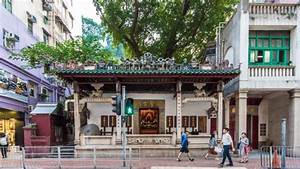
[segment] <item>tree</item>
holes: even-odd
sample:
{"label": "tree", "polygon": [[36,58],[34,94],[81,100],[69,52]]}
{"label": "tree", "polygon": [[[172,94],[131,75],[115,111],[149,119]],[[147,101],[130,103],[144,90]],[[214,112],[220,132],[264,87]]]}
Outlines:
{"label": "tree", "polygon": [[104,47],[105,48],[110,51],[114,58],[119,59],[123,57],[124,57],[124,48],[122,43],[118,43],[118,44],[111,43],[112,39],[112,38],[111,34],[109,34],[103,25],[96,23],[93,19],[84,17],[82,17],[82,36],[84,39],[88,39],[93,41],[97,41],[101,44],[105,44]]}
{"label": "tree", "polygon": [[35,68],[43,66],[47,67],[51,65],[60,64],[66,64],[72,61],[78,63],[84,63],[88,61],[95,62],[102,60],[113,60],[111,52],[102,46],[96,41],[89,39],[82,38],[78,38],[74,40],[67,40],[63,42],[59,43],[55,46],[51,46],[42,42],[39,42],[27,48],[23,48],[20,52],[11,54],[11,59],[18,59],[27,62],[27,67],[31,68]]}
{"label": "tree", "polygon": [[104,25],[111,34],[112,34],[114,43],[123,43],[126,51],[131,53],[133,57],[138,57],[147,51],[158,56],[167,57],[174,57],[180,60],[184,58],[201,57],[208,41],[213,39],[215,35],[215,29],[219,22],[223,21],[230,16],[238,0],[94,0]]}

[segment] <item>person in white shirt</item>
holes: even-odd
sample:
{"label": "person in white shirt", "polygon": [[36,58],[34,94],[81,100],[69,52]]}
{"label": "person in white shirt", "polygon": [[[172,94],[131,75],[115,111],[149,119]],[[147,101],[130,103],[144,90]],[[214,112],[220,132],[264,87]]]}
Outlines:
{"label": "person in white shirt", "polygon": [[0,139],[1,153],[3,158],[7,158],[7,154],[8,142],[8,138],[6,134],[4,133],[0,133]]}
{"label": "person in white shirt", "polygon": [[223,159],[221,163],[218,165],[221,167],[223,167],[225,162],[226,158],[227,157],[229,161],[229,164],[225,166],[233,166],[233,164],[229,150],[230,150],[230,146],[232,149],[232,151],[235,151],[233,144],[232,138],[229,133],[229,129],[228,128],[224,128],[223,131],[222,142],[221,142],[223,145]]}

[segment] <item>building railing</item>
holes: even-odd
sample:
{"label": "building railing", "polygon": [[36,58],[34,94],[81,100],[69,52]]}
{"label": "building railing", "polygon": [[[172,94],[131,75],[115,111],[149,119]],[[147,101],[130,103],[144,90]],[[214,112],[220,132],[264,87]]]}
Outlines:
{"label": "building railing", "polygon": [[11,98],[17,100],[21,102],[26,103],[28,102],[28,97],[20,94],[18,94],[15,92],[11,90],[7,90],[2,88],[0,88],[0,96]]}
{"label": "building railing", "polygon": [[248,70],[249,76],[250,77],[294,77],[295,75],[295,66],[249,66]]}
{"label": "building railing", "polygon": [[261,148],[261,154],[260,152],[261,160],[261,166],[262,168],[275,169],[279,168],[290,169],[294,169],[299,168],[300,164],[300,147],[282,146],[265,146]]}
{"label": "building railing", "polygon": [[282,15],[286,14],[290,14],[292,15],[296,13],[297,4],[280,4],[276,3],[272,4],[268,3],[250,3],[249,6],[249,13],[252,14],[282,14]]}

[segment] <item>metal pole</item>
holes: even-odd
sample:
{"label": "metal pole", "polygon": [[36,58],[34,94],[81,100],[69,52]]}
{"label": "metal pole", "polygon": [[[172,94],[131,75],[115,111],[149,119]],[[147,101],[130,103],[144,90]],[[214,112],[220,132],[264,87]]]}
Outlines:
{"label": "metal pole", "polygon": [[96,147],[94,145],[93,150],[93,161],[94,169],[96,169]]}
{"label": "metal pole", "polygon": [[59,169],[61,169],[61,150],[59,146],[57,147],[58,157],[58,161]]}
{"label": "metal pole", "polygon": [[125,123],[125,107],[126,91],[126,87],[124,86],[122,86],[122,95],[121,110],[122,127],[122,140],[123,156],[123,167],[126,167],[126,138]]}
{"label": "metal pole", "polygon": [[281,121],[281,144],[282,148],[281,161],[281,169],[285,169],[286,165],[286,161],[285,163],[286,159],[286,120],[284,117]]}
{"label": "metal pole", "polygon": [[21,158],[22,162],[21,160],[21,165],[22,169],[26,169],[25,164],[25,154],[26,156],[25,152],[25,148],[23,146],[21,150],[22,151],[21,156],[22,160]]}

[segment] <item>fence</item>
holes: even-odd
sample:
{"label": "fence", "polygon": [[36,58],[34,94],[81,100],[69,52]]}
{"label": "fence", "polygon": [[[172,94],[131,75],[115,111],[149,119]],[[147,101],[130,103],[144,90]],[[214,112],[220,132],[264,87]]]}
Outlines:
{"label": "fence", "polygon": [[123,154],[121,149],[107,149],[106,151],[102,148],[100,149],[96,147],[87,147],[61,146],[32,146],[34,147],[12,148],[8,154],[9,160],[1,160],[0,164],[0,168],[23,169],[51,169],[74,168],[114,168],[121,168],[125,166],[126,163],[126,168],[132,168],[132,163],[139,160],[139,152],[135,150],[134,152],[130,147],[126,151],[126,157],[124,161],[122,153]]}
{"label": "fence", "polygon": [[262,147],[261,150],[261,166],[262,168],[273,169],[295,169],[300,167],[300,147],[278,146],[270,146],[266,147]]}

